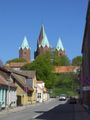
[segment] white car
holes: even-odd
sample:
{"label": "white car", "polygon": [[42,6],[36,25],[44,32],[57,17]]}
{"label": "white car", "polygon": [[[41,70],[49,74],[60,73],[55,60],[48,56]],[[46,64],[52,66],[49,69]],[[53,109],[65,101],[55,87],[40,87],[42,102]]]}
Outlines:
{"label": "white car", "polygon": [[61,94],[59,98],[60,101],[66,100],[67,99],[67,95],[65,94]]}

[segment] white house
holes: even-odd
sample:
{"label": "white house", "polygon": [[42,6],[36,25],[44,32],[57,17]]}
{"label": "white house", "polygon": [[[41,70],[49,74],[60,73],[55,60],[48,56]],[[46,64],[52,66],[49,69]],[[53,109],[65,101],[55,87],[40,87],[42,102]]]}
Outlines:
{"label": "white house", "polygon": [[3,68],[0,67],[0,100],[3,100],[0,102],[1,104],[1,108],[10,107],[15,107],[17,105],[17,101],[16,90],[17,89],[12,78],[11,79],[11,74],[7,69]]}
{"label": "white house", "polygon": [[48,100],[49,99],[49,95],[46,88],[45,87],[45,83],[42,81],[37,81],[37,102],[43,102]]}

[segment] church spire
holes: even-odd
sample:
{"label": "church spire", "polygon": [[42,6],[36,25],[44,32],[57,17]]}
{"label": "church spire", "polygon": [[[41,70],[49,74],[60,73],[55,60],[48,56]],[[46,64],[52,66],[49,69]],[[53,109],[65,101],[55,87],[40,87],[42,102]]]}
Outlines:
{"label": "church spire", "polygon": [[42,25],[41,28],[40,35],[39,33],[38,45],[39,49],[41,47],[45,48],[43,47],[48,47],[49,49],[49,42],[47,36],[45,32],[44,25]]}
{"label": "church spire", "polygon": [[30,49],[26,36],[25,36],[23,41],[19,50],[19,58],[23,58],[24,59],[28,62],[30,62]]}
{"label": "church spire", "polygon": [[30,48],[27,40],[26,36],[25,36],[23,41],[21,45],[21,48],[23,49],[27,48],[25,49],[29,49]]}
{"label": "church spire", "polygon": [[56,46],[56,50],[58,51],[62,50],[63,52],[65,50],[62,43],[61,38],[59,38]]}

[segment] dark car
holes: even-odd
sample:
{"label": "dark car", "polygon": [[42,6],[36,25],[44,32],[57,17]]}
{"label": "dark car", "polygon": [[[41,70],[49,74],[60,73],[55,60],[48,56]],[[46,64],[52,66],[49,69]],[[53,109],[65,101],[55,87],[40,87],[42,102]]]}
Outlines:
{"label": "dark car", "polygon": [[76,104],[77,102],[76,98],[74,97],[70,97],[70,102],[68,103],[72,104]]}

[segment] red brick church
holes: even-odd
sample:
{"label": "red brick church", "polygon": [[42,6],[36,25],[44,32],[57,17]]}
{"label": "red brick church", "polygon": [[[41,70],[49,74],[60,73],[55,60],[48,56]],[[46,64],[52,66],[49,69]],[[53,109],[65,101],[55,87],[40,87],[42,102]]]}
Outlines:
{"label": "red brick church", "polygon": [[[44,24],[43,26],[42,24],[39,36],[37,42],[37,50],[35,51],[34,58],[35,58],[39,55],[43,54],[48,51],[52,51],[52,48],[50,46],[46,33],[44,28]],[[53,49],[57,51],[59,56],[64,55],[65,55],[65,50],[62,43],[60,37],[57,43],[56,47],[57,48]]]}

